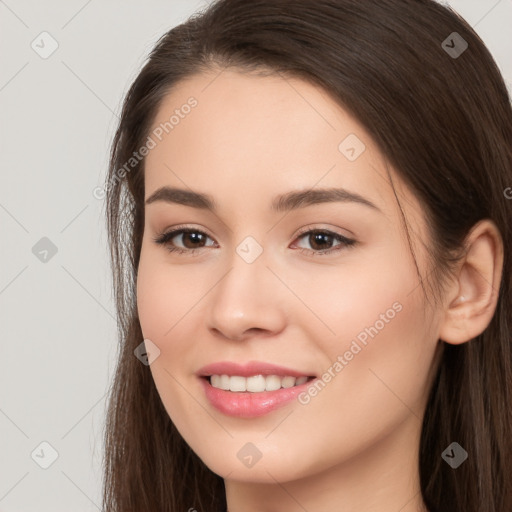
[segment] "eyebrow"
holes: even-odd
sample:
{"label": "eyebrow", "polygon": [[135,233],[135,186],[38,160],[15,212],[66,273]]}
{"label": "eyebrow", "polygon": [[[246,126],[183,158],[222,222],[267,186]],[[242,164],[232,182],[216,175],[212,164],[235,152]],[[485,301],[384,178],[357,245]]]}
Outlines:
{"label": "eyebrow", "polygon": [[[348,202],[361,204],[383,213],[373,202],[354,192],[351,192],[342,188],[325,188],[323,189],[315,189],[291,191],[274,198],[271,204],[272,210],[276,212],[283,212],[297,209],[317,204],[339,202]],[[158,189],[150,196],[146,199],[145,204],[150,204],[156,202],[162,202],[179,204],[201,209],[206,209],[216,212],[218,209],[216,201],[209,195],[179,188],[165,186]]]}

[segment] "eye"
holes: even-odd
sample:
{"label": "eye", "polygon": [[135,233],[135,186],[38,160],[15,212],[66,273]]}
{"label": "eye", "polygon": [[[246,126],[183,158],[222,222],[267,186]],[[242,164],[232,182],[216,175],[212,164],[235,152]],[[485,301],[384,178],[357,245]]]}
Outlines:
{"label": "eye", "polygon": [[[193,254],[206,247],[204,244],[208,238],[212,240],[205,232],[185,226],[179,226],[169,232],[165,232],[153,239],[155,243],[165,246],[168,251],[180,254],[186,253]],[[348,238],[340,234],[328,230],[316,229],[308,229],[299,233],[298,239],[304,239],[311,245],[312,249],[299,247],[300,252],[306,252],[315,255],[321,255],[333,253],[354,245],[356,241]],[[182,247],[176,245],[173,239],[181,240]],[[333,242],[338,242],[338,244],[332,247]],[[332,246],[326,248],[325,245]],[[215,246],[214,243],[209,246]]]}
{"label": "eye", "polygon": [[[210,236],[199,230],[180,226],[170,231],[162,234],[155,238],[154,241],[158,244],[164,245],[169,252],[176,252],[180,254],[185,253],[194,253],[205,247],[201,244]],[[176,247],[172,240],[176,238],[179,240],[180,238],[185,247]]]}
{"label": "eye", "polygon": [[[310,249],[299,247],[299,251],[309,253],[315,255],[324,255],[340,251],[344,248],[352,246],[356,244],[356,241],[348,238],[340,234],[328,230],[316,229],[310,229],[306,231],[303,231],[299,234],[298,239],[305,239],[306,241],[313,249]],[[333,241],[338,241],[338,245],[332,246]],[[325,247],[326,245],[331,247]]]}

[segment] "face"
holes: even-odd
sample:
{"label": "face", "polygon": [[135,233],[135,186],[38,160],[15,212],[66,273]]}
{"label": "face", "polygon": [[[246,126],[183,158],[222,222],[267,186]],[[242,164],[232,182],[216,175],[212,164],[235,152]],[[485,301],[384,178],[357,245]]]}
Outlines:
{"label": "face", "polygon": [[[363,127],[320,88],[298,79],[257,76],[226,71],[196,75],[180,83],[163,101],[154,122],[145,169],[145,226],[137,282],[137,303],[142,332],[161,351],[149,368],[168,414],[187,443],[212,471],[226,478],[259,482],[273,481],[269,474],[281,482],[302,478],[346,463],[390,439],[406,436],[417,443],[437,341],[440,313],[427,308],[396,200],[380,153]],[[427,242],[427,229],[419,203],[391,169],[395,187],[411,229],[419,270],[426,276],[429,266],[421,242]],[[163,187],[183,190],[182,194],[161,193]],[[192,197],[191,193],[207,195],[211,203]],[[338,194],[319,191],[339,188]],[[215,362],[222,366],[205,369]]]}

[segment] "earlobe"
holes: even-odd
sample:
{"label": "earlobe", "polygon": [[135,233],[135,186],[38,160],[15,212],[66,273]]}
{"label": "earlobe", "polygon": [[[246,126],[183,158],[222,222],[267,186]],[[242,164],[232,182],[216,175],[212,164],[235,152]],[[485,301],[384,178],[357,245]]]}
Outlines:
{"label": "earlobe", "polygon": [[469,341],[482,333],[490,323],[496,308],[501,279],[503,262],[503,244],[501,235],[497,227],[492,221],[485,219],[476,224],[470,232],[465,241],[466,253],[459,263],[457,278],[448,291],[449,296],[444,314],[444,318],[440,326],[439,339],[451,344],[459,344]]}

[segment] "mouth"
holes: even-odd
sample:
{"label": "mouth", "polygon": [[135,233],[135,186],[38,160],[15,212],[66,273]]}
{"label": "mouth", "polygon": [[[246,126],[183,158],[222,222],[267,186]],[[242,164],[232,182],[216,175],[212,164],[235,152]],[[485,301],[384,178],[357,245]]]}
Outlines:
{"label": "mouth", "polygon": [[311,376],[300,376],[256,375],[247,377],[235,375],[218,374],[200,376],[199,380],[202,385],[205,395],[211,406],[224,415],[236,418],[254,418],[266,415],[277,409],[289,405],[298,398],[300,394],[305,392],[307,387],[314,384],[319,378]]}
{"label": "mouth", "polygon": [[287,389],[303,385],[315,378],[315,376],[302,376],[298,377],[294,376],[268,375],[264,375],[260,374],[247,377],[238,375],[216,374],[202,377],[215,389],[237,393],[247,392],[250,393],[259,393],[275,391],[282,389]]}
{"label": "mouth", "polygon": [[287,367],[264,361],[249,361],[242,364],[232,361],[219,361],[200,368],[196,373],[202,386],[206,398],[215,409],[225,415],[240,418],[252,418],[264,415],[290,403],[295,399],[318,379],[307,370]]}

